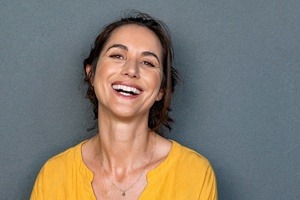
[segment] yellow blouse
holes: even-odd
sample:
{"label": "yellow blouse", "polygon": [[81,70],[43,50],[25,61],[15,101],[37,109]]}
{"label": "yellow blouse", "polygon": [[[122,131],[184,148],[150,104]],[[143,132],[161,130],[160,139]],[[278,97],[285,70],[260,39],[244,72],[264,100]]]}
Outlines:
{"label": "yellow blouse", "polygon": [[[199,154],[189,148],[185,147],[174,141],[172,141],[173,144],[168,156],[160,165],[147,174],[147,178],[148,184],[138,199],[142,200],[217,200],[217,194],[216,179],[212,168],[208,160]],[[91,184],[93,178],[93,174],[87,167],[82,160],[81,147],[84,142],[81,143],[50,159],[42,168],[36,180],[31,196],[30,200],[96,200]]]}

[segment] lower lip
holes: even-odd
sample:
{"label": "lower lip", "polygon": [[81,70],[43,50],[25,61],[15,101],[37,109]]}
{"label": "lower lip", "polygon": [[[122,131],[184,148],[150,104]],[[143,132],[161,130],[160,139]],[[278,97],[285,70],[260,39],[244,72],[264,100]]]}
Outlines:
{"label": "lower lip", "polygon": [[118,96],[124,99],[135,99],[141,94],[135,95],[127,95],[126,93],[124,94],[117,91],[113,89],[114,91],[117,95]]}

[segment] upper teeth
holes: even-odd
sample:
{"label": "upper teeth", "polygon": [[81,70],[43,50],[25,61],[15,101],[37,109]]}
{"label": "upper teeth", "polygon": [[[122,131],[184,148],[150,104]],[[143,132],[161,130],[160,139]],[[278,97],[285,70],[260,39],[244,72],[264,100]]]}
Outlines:
{"label": "upper teeth", "polygon": [[135,94],[139,94],[142,92],[138,89],[133,87],[122,85],[113,85],[113,87],[112,85],[113,89],[118,90],[122,90],[126,92],[131,92]]}

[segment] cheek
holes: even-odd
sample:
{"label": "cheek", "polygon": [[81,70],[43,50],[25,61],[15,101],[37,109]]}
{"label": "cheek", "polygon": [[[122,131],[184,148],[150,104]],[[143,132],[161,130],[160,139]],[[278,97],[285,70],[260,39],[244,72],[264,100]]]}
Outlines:
{"label": "cheek", "polygon": [[154,89],[158,91],[160,91],[162,83],[162,78],[163,78],[160,73],[155,73],[155,75],[149,76],[149,81]]}
{"label": "cheek", "polygon": [[99,88],[101,91],[101,89],[102,82],[104,79],[103,75],[105,75],[103,70],[101,66],[97,66],[97,67],[94,74],[93,81],[93,85],[95,89],[95,92],[98,92]]}
{"label": "cheek", "polygon": [[106,63],[100,62],[97,64],[97,67],[95,71],[94,78],[95,79],[99,80],[100,78],[100,80],[104,78],[109,71],[108,72],[108,67],[104,64]]}
{"label": "cheek", "polygon": [[99,60],[97,64],[97,69],[96,71],[98,76],[102,76],[101,77],[109,75],[113,73],[116,73],[118,69],[118,65],[117,65],[114,63],[110,61],[106,58],[103,58]]}

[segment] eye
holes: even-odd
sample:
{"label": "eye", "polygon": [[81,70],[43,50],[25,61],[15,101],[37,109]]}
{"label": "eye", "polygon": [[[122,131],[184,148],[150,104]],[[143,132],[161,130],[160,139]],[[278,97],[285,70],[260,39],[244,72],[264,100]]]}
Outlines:
{"label": "eye", "polygon": [[148,61],[142,61],[142,65],[143,64],[149,67],[154,67],[156,66],[152,63]]}
{"label": "eye", "polygon": [[110,57],[114,59],[123,59],[123,56],[120,54],[112,54],[108,57]]}

